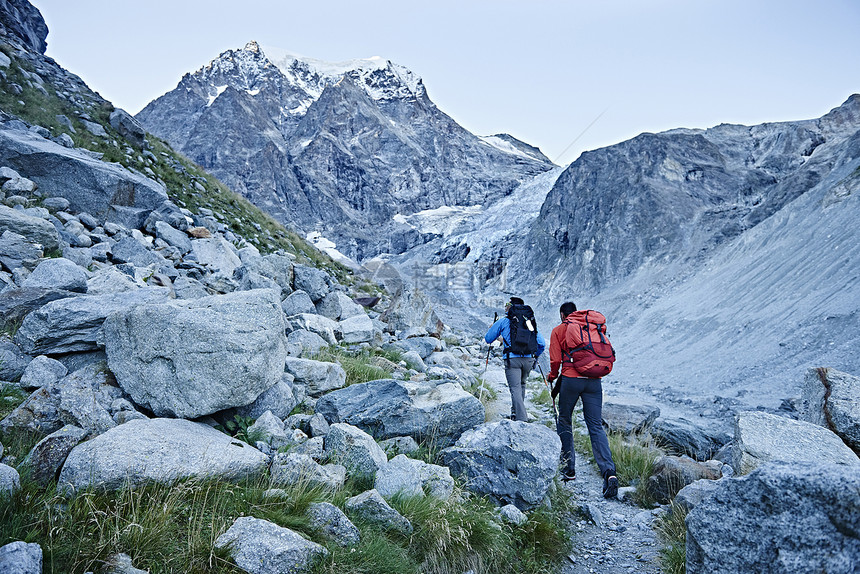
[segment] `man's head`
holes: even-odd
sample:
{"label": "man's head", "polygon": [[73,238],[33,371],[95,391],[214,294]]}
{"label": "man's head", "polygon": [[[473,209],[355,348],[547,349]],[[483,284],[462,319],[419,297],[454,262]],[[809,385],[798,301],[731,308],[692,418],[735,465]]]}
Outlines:
{"label": "man's head", "polygon": [[561,318],[563,320],[569,315],[577,310],[576,305],[572,302],[569,301],[562,304],[559,309]]}
{"label": "man's head", "polygon": [[506,305],[525,305],[524,300],[518,297],[511,297],[509,303]]}

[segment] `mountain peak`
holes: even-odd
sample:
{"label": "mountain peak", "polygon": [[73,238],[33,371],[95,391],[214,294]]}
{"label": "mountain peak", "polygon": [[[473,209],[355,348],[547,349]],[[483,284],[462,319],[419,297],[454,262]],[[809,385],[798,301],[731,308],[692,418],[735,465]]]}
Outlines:
{"label": "mountain peak", "polygon": [[256,53],[260,53],[260,47],[257,41],[254,40],[247,42],[243,49],[245,51]]}

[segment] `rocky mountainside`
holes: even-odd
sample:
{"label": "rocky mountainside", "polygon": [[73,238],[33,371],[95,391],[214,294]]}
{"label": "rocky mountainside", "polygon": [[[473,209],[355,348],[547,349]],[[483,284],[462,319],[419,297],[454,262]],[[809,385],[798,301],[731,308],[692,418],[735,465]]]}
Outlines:
{"label": "rocky mountainside", "polygon": [[136,116],[144,126],[280,220],[307,231],[318,230],[345,254],[360,259],[383,252],[400,252],[422,241],[392,218],[438,207],[484,205],[509,194],[521,183],[553,167],[550,161],[536,149],[505,135],[478,139],[433,105],[421,80],[403,67],[378,58],[334,65],[263,50],[253,41],[240,50],[227,51],[195,73],[184,75],[176,89],[153,101]]}

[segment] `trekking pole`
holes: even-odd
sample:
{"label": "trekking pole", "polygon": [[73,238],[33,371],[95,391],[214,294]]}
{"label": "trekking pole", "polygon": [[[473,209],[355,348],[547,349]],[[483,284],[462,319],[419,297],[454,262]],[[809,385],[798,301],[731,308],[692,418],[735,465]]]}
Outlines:
{"label": "trekking pole", "polygon": [[556,405],[555,399],[552,395],[552,391],[539,363],[535,362],[538,369],[541,374],[543,382],[549,391],[552,400],[554,417],[556,428],[558,428],[558,411]]}
{"label": "trekking pole", "polygon": [[[486,374],[488,368],[488,364],[490,356],[493,347],[491,343],[488,348],[487,355],[485,363],[485,368],[481,376],[481,383],[479,393],[479,401],[482,402],[482,398],[484,386],[486,384],[484,378]],[[498,317],[497,311],[494,315],[493,325],[497,321]]]}

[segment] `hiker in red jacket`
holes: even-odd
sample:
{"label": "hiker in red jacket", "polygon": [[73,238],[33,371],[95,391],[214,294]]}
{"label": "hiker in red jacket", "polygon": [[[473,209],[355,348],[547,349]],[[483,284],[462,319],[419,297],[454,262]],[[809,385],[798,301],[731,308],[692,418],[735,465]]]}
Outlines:
{"label": "hiker in red jacket", "polygon": [[[566,302],[560,306],[561,324],[553,329],[550,340],[549,352],[551,369],[547,379],[550,384],[557,379],[552,390],[552,398],[559,396],[559,411],[557,431],[562,443],[562,480],[566,482],[575,478],[575,454],[573,448],[572,413],[580,397],[582,398],[584,419],[589,433],[594,457],[604,479],[603,494],[605,498],[616,498],[618,486],[615,467],[610,450],[607,437],[602,426],[602,387],[600,377],[611,370],[614,354],[605,334],[605,316],[595,311],[577,311],[574,302]],[[583,333],[589,342],[588,327],[599,335],[594,336],[596,353],[592,350],[574,355],[573,351],[583,349]],[[601,357],[603,348],[608,348],[607,358]],[[602,326],[602,333],[596,328]]]}

